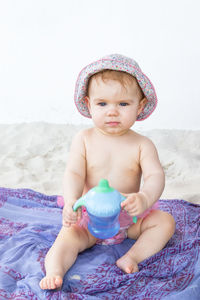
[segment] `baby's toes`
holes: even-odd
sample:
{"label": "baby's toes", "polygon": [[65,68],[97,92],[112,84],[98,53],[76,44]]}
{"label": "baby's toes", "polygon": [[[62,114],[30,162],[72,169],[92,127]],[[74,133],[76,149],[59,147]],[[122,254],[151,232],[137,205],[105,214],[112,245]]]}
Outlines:
{"label": "baby's toes", "polygon": [[118,259],[116,263],[119,268],[126,273],[130,274],[131,273],[137,272],[139,271],[137,263],[128,253],[126,254],[119,259]]}
{"label": "baby's toes", "polygon": [[55,282],[56,288],[60,288],[62,286],[63,280],[60,276],[56,276],[55,279],[54,284]]}
{"label": "baby's toes", "polygon": [[40,282],[39,284],[41,289],[48,289],[49,288],[48,285],[48,278],[46,277],[44,277]]}
{"label": "baby's toes", "polygon": [[60,276],[55,276],[49,277],[45,276],[40,282],[40,284],[39,284],[41,289],[53,289],[60,288],[62,285],[63,280],[62,279]]}
{"label": "baby's toes", "polygon": [[129,274],[131,273],[138,272],[139,271],[137,263],[133,262],[132,263],[125,267],[125,272]]}

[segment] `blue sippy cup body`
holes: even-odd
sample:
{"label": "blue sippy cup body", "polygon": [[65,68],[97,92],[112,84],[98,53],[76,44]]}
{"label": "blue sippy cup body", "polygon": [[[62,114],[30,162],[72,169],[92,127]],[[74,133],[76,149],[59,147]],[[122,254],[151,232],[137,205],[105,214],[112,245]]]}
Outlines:
{"label": "blue sippy cup body", "polygon": [[88,207],[88,209],[86,205],[87,212],[89,216],[88,228],[91,234],[96,237],[100,239],[105,239],[110,238],[114,236],[118,233],[120,228],[119,217],[121,208],[120,205],[121,201],[121,197],[119,197],[120,193],[116,199],[115,191],[110,193],[102,194],[98,194],[94,196],[96,205],[94,207],[92,206]]}
{"label": "blue sippy cup body", "polygon": [[108,180],[102,179],[97,187],[93,188],[86,194],[77,201],[74,206],[74,211],[80,206],[85,206],[89,217],[88,228],[91,234],[97,238],[101,239],[105,239],[110,238],[117,234],[119,232],[120,226],[119,220],[119,216],[121,209],[121,202],[126,198],[121,195],[118,191],[114,189],[109,187]]}
{"label": "blue sippy cup body", "polygon": [[112,216],[108,217],[97,217],[93,215],[88,212],[89,217],[88,228],[91,234],[97,238],[102,239],[106,239],[110,238],[114,236],[118,233],[120,228],[119,219],[119,214],[117,215]]}

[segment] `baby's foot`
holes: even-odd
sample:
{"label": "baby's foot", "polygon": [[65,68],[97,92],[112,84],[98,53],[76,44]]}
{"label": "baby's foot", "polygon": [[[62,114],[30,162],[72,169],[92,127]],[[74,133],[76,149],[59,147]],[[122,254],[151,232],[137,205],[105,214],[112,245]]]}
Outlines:
{"label": "baby's foot", "polygon": [[57,275],[53,276],[54,275],[50,276],[46,276],[41,280],[39,284],[41,289],[56,289],[61,287],[62,286],[63,280],[61,276]]}
{"label": "baby's foot", "polygon": [[139,271],[137,262],[135,261],[133,257],[131,257],[127,252],[126,254],[119,259],[118,259],[116,263],[118,267],[126,273],[132,273],[137,272]]}

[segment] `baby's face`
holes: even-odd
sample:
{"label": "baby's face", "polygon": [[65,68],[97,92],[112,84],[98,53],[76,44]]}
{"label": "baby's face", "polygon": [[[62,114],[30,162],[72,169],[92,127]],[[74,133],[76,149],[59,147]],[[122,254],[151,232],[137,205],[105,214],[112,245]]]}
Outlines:
{"label": "baby's face", "polygon": [[137,84],[133,82],[133,84],[127,84],[125,89],[118,81],[109,79],[105,82],[99,77],[97,81],[94,77],[90,84],[88,102],[88,107],[93,121],[95,126],[105,133],[111,135],[120,135],[126,132],[135,122],[139,113],[141,112],[145,104],[146,99],[141,101],[141,93],[139,93]]}

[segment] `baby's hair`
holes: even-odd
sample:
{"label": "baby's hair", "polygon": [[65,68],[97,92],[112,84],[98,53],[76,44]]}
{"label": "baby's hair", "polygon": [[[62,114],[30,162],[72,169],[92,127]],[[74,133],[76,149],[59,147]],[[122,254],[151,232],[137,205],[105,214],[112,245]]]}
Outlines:
{"label": "baby's hair", "polygon": [[89,91],[91,80],[96,78],[97,82],[99,78],[104,82],[111,79],[111,80],[115,80],[119,82],[123,87],[123,88],[127,88],[125,87],[130,84],[130,85],[134,83],[138,87],[139,97],[140,95],[142,100],[145,96],[137,81],[137,79],[131,75],[123,71],[119,71],[107,69],[105,69],[93,75],[89,78],[87,89],[87,96]]}

